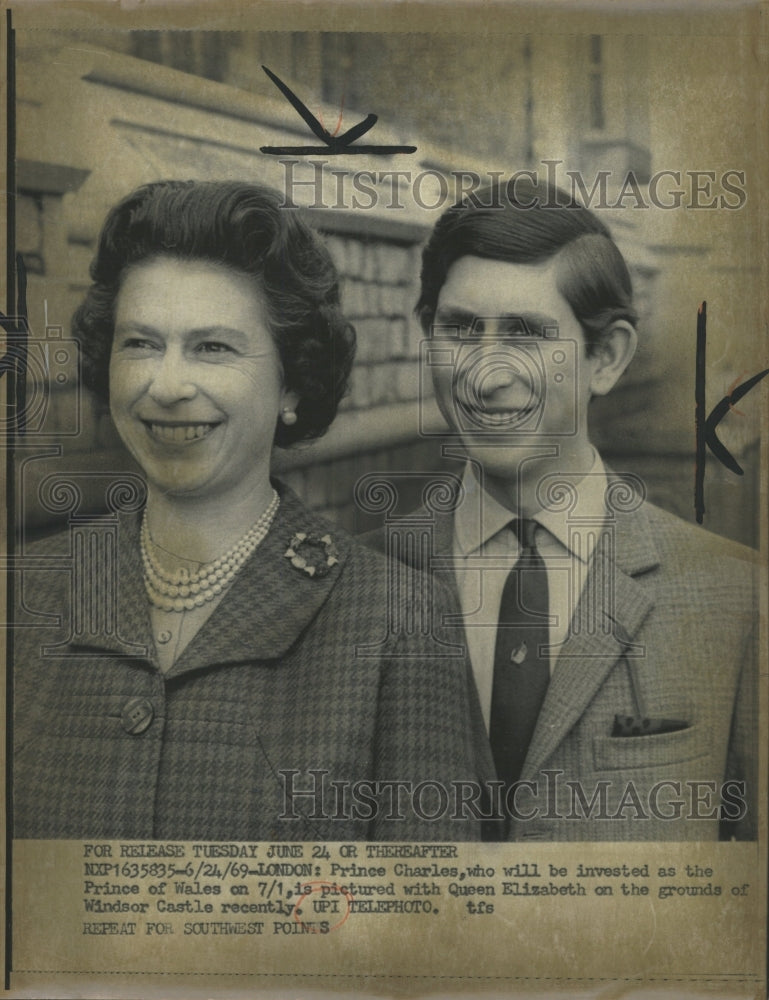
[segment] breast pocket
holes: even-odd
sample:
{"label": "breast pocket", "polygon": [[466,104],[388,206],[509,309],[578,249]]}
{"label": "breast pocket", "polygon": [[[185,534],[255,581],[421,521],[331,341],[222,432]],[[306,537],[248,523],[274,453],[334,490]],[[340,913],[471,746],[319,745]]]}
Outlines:
{"label": "breast pocket", "polygon": [[701,725],[695,724],[687,728],[668,733],[628,737],[594,737],[592,746],[594,767],[598,771],[614,771],[644,768],[658,768],[709,756],[710,750],[704,729]]}

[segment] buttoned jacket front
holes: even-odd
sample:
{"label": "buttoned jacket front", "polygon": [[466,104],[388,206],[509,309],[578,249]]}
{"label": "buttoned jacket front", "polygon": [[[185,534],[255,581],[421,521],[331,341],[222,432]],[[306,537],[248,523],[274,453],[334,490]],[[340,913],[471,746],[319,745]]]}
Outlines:
{"label": "buttoned jacket front", "polygon": [[[15,627],[14,828],[18,837],[260,840],[265,839],[476,839],[477,823],[453,818],[433,786],[424,788],[415,813],[408,795],[392,807],[392,789],[378,796],[359,782],[451,783],[479,778],[471,746],[475,693],[462,650],[447,631],[436,637],[408,624],[406,611],[419,618],[424,582],[413,574],[400,579],[397,597],[384,560],[310,512],[283,486],[282,503],[268,536],[245,565],[219,606],[164,676],[157,666],[141,572],[137,514],[123,515],[30,547],[16,585],[20,608]],[[284,556],[297,531],[320,538],[331,532],[340,560],[325,576],[308,574]],[[115,539],[116,591],[111,590],[108,552],[110,535]]]}

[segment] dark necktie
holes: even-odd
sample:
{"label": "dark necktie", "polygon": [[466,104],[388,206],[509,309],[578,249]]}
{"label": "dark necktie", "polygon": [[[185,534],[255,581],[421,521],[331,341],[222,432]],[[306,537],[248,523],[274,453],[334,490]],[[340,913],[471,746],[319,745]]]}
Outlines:
{"label": "dark necktie", "polygon": [[[545,564],[535,545],[534,539],[537,523],[532,520],[520,519],[511,524],[521,544],[520,558],[508,576],[504,586],[500,606],[495,652],[490,729],[490,741],[498,777],[508,788],[519,778],[549,682],[548,584]],[[507,824],[492,823],[489,831],[491,840],[502,837]]]}

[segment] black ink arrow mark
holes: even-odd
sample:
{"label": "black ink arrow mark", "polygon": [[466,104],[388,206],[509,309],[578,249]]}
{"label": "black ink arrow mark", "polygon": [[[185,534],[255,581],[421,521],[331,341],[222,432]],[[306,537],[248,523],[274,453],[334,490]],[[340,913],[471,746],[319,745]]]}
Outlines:
{"label": "black ink arrow mark", "polygon": [[765,369],[735,388],[731,393],[723,398],[712,410],[705,423],[705,440],[712,453],[731,471],[738,475],[743,475],[744,471],[728,450],[719,439],[716,433],[717,426],[732,407],[769,373],[769,369]]}
{"label": "black ink arrow mark", "polygon": [[0,359],[0,379],[7,373],[9,377],[7,392],[8,405],[17,415],[15,429],[20,436],[24,434],[26,423],[26,386],[28,325],[26,293],[27,286],[26,271],[22,254],[16,253],[17,292],[17,317],[9,317],[0,311],[0,326],[7,333],[17,338],[15,350],[8,350]]}
{"label": "black ink arrow mark", "polygon": [[354,141],[372,129],[378,120],[378,116],[372,113],[341,135],[336,136],[329,133],[307,107],[280,78],[266,67],[261,67],[298,113],[316,137],[320,139],[324,145],[295,147],[285,146],[264,146],[259,148],[261,152],[272,155],[353,155],[360,154],[391,155],[401,153],[414,153],[418,147],[406,145],[399,146],[369,145],[353,146]]}
{"label": "black ink arrow mark", "polygon": [[737,475],[744,475],[744,470],[716,435],[717,427],[729,411],[757,384],[769,374],[769,369],[765,369],[730,391],[713,409],[704,420],[705,402],[706,311],[706,301],[698,308],[697,329],[696,375],[695,386],[696,413],[695,417],[696,433],[695,506],[697,522],[701,524],[705,511],[704,501],[705,451],[706,445],[715,457],[728,469]]}
{"label": "black ink arrow mark", "polygon": [[696,521],[701,524],[705,513],[704,498],[704,486],[706,451],[705,436],[705,393],[706,347],[706,303],[704,300],[698,308],[695,371],[695,423],[696,445],[695,478],[695,501]]}

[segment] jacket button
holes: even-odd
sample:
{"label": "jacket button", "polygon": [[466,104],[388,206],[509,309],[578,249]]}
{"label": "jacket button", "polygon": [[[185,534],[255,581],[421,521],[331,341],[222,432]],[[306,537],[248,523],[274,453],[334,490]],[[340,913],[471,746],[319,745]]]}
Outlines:
{"label": "jacket button", "polygon": [[121,713],[121,722],[125,732],[135,735],[142,733],[151,725],[154,715],[154,709],[152,704],[148,699],[136,697],[127,702]]}

